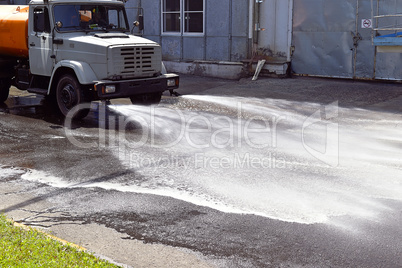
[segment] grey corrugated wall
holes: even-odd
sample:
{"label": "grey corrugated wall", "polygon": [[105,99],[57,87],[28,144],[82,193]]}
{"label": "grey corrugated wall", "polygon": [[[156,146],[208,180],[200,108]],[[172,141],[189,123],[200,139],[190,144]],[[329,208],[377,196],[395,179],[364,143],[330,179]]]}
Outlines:
{"label": "grey corrugated wall", "polygon": [[[294,2],[293,31],[293,43],[295,50],[292,59],[292,65],[294,73],[322,76],[373,79],[402,79],[402,53],[375,53],[375,48],[372,44],[372,30],[363,28],[360,22],[364,19],[371,19],[371,0],[298,0]],[[402,0],[379,0],[379,14],[391,14],[402,13]],[[374,0],[374,13],[376,14],[377,0]]]}
{"label": "grey corrugated wall", "polygon": [[[183,36],[162,35],[161,28],[161,0],[137,0],[127,2],[126,6],[131,7],[141,5],[144,10],[145,26],[144,33],[144,37],[156,41],[162,45],[163,57],[166,60],[180,60],[184,61],[188,60],[229,61],[238,61],[250,58],[248,18],[249,14],[249,1],[241,0],[221,0],[217,1],[211,0],[205,0],[205,36]],[[129,19],[132,17],[129,13]]]}

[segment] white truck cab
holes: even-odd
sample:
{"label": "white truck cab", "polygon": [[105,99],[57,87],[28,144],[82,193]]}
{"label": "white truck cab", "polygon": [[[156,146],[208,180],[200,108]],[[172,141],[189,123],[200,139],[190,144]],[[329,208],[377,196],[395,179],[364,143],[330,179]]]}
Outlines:
{"label": "white truck cab", "polygon": [[[17,88],[40,94],[56,96],[57,102],[61,112],[66,116],[72,108],[81,103],[96,100],[107,100],[126,97],[130,98],[133,103],[146,104],[159,103],[163,91],[176,89],[179,85],[179,76],[175,74],[166,74],[163,70],[161,47],[156,43],[147,39],[131,34],[123,2],[116,0],[47,0],[43,1],[34,0],[29,3],[29,15],[27,32],[29,57],[15,57],[15,73],[12,79],[13,83]],[[87,111],[81,111],[76,117],[86,117]]]}

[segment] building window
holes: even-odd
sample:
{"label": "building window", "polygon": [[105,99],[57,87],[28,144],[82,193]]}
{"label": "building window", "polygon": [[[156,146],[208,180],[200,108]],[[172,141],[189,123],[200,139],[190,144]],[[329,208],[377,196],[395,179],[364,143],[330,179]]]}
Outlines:
{"label": "building window", "polygon": [[162,24],[163,33],[190,34],[204,34],[204,0],[163,0],[162,3]]}

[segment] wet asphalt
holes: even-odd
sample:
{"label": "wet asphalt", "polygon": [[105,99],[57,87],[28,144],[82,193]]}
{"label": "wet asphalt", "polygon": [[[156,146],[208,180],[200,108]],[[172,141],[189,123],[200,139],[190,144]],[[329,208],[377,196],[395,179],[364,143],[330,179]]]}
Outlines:
{"label": "wet asphalt", "polygon": [[[332,216],[330,221],[303,223],[299,221],[258,215],[225,212],[209,205],[205,206],[157,192],[161,185],[184,175],[175,170],[151,171],[123,163],[121,158],[110,150],[112,142],[98,139],[105,132],[116,134],[110,125],[105,130],[95,103],[89,116],[68,126],[77,141],[96,145],[89,148],[80,148],[66,137],[66,123],[47,99],[13,89],[7,102],[0,107],[0,210],[18,222],[43,229],[124,265],[135,267],[397,267],[401,265],[402,231],[402,199],[397,198],[402,184],[401,155],[393,156],[396,162],[381,164],[394,169],[396,190],[391,197],[370,195],[361,206],[376,207],[375,215],[340,213]],[[164,93],[162,105],[192,112],[231,116],[233,111],[207,100],[209,96],[232,96],[251,104],[257,100],[289,100],[289,107],[281,107],[278,113],[286,109],[303,116],[311,115],[322,105],[327,105],[336,101],[341,109],[347,110],[340,120],[362,129],[371,127],[364,121],[380,122],[388,120],[384,128],[394,127],[397,132],[402,129],[402,88],[400,84],[295,77],[286,79],[262,78],[252,83],[248,78],[237,81],[183,75],[181,79],[180,98]],[[290,170],[296,181],[299,177],[308,184],[309,178],[319,177],[324,180],[334,174],[330,168],[321,166],[315,169]],[[144,129],[135,124],[125,124],[124,132],[126,140],[137,141]],[[134,149],[136,154],[155,155],[166,153],[170,148],[162,150],[147,147]],[[183,99],[187,95],[208,96],[201,102]],[[400,139],[389,141],[391,147],[402,150]],[[369,169],[371,161],[356,168],[356,173]],[[355,114],[359,119],[349,122],[346,116]],[[128,104],[127,100],[114,100],[113,104]],[[291,134],[292,125],[282,127]],[[122,116],[114,110],[107,115]],[[164,178],[153,185],[156,176]],[[137,192],[125,187],[139,187]],[[315,161],[303,156],[303,161]],[[209,176],[224,176],[219,172]],[[276,206],[265,202],[264,207]],[[164,163],[156,162],[156,169]],[[353,171],[353,165],[345,171]],[[261,173],[249,173],[255,177]],[[288,173],[284,174],[281,178],[285,180]]]}

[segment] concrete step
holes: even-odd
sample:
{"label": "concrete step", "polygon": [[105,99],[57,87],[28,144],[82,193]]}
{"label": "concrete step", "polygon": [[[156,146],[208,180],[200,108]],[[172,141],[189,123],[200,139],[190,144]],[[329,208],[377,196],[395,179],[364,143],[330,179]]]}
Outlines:
{"label": "concrete step", "polygon": [[[237,80],[241,78],[254,75],[258,61],[259,60],[246,60],[241,62],[212,61],[193,61],[189,62],[175,61],[164,61],[164,63],[168,72],[173,72],[203,76]],[[271,76],[282,77],[287,75],[290,64],[289,62],[281,61],[272,61],[268,60],[263,67],[260,74],[262,76]]]}

